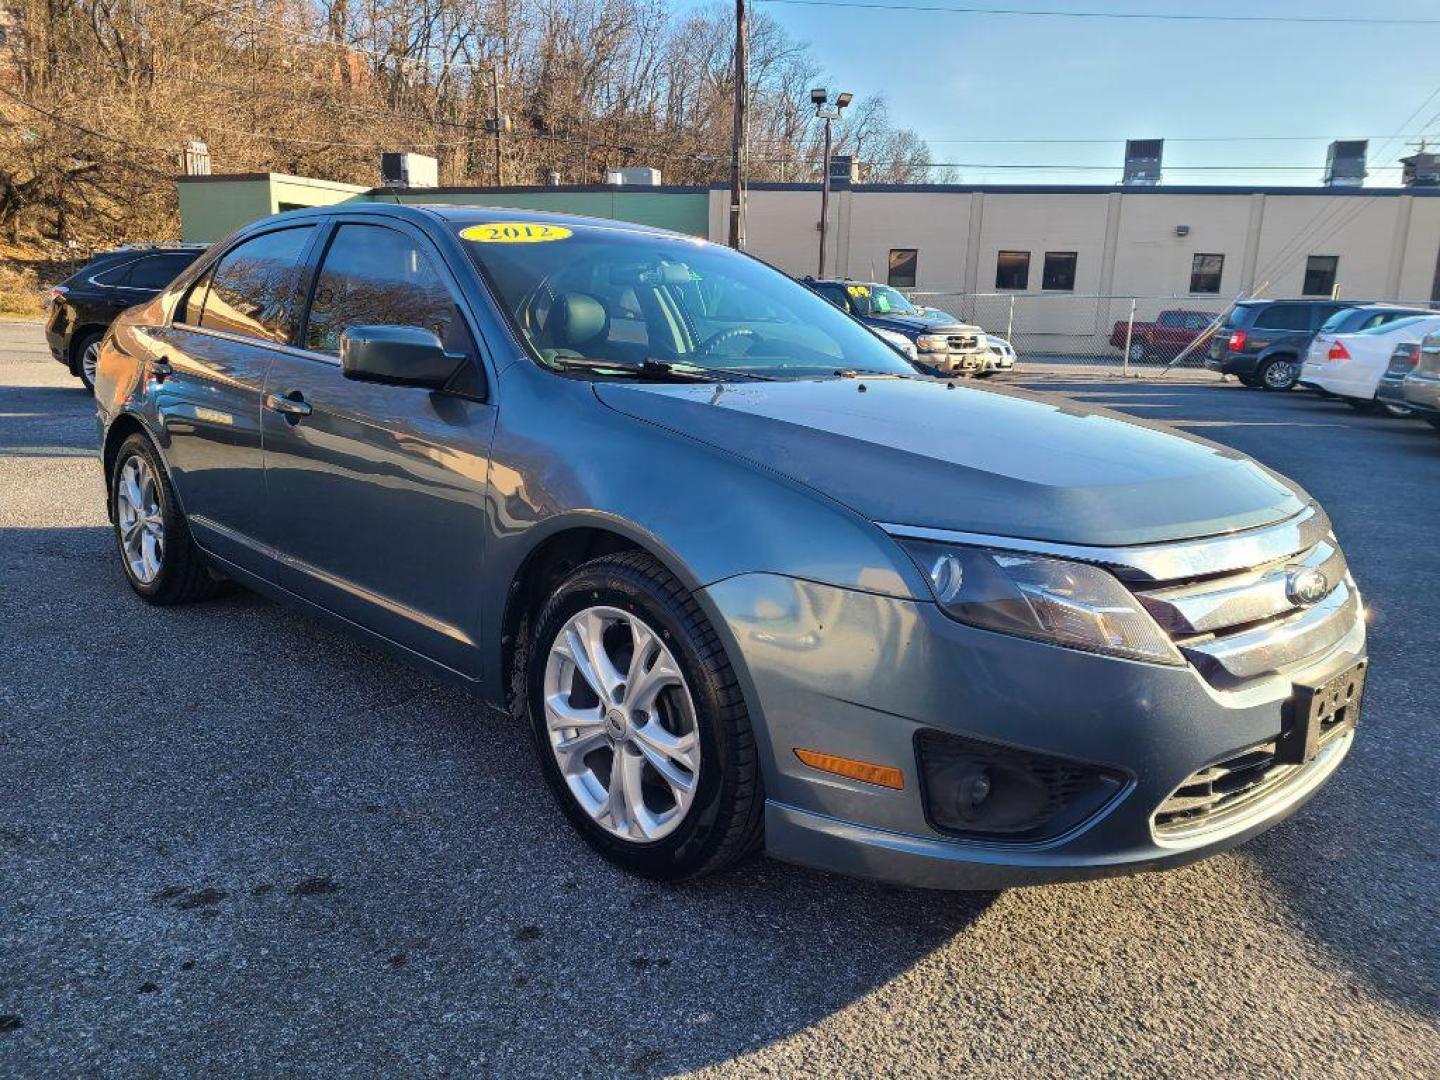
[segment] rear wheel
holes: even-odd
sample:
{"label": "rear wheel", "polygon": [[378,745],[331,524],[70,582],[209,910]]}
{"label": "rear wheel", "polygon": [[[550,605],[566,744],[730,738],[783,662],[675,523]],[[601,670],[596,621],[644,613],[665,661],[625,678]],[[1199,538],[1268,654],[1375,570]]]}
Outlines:
{"label": "rear wheel", "polygon": [[1129,347],[1129,359],[1134,362],[1138,362],[1146,360],[1149,354],[1148,349],[1144,342],[1135,341]]}
{"label": "rear wheel", "polygon": [[90,332],[74,344],[75,365],[74,370],[88,391],[93,393],[96,370],[98,365],[100,346],[103,336],[102,332]]}
{"label": "rear wheel", "polygon": [[111,512],[125,576],[133,590],[147,602],[158,605],[171,605],[203,599],[216,593],[222,585],[210,572],[193,541],[164,467],[149,440],[139,433],[128,436],[117,453],[110,485]]}
{"label": "rear wheel", "polygon": [[1260,386],[1267,391],[1289,391],[1295,386],[1298,376],[1298,367],[1293,357],[1285,356],[1276,356],[1265,361],[1257,371],[1257,379]]}
{"label": "rear wheel", "polygon": [[1349,397],[1343,397],[1343,401],[1357,411],[1363,413],[1370,413],[1376,411],[1376,403],[1373,399],[1371,400]]}
{"label": "rear wheel", "polygon": [[693,597],[676,578],[646,554],[634,552],[600,558],[578,567],[551,595],[535,623],[524,671],[526,706],[543,772],[563,812],[588,843],[619,867],[654,879],[676,881],[715,871],[755,851],[762,837],[764,799],[754,738],[736,677],[722,646]]}

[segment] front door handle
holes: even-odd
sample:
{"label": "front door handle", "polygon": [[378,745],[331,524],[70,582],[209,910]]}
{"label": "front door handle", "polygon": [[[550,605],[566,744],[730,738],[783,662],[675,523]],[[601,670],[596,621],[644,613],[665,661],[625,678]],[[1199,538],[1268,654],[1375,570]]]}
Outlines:
{"label": "front door handle", "polygon": [[169,377],[174,374],[174,369],[167,359],[161,358],[151,362],[149,366],[151,374],[157,383],[162,382]]}
{"label": "front door handle", "polygon": [[271,393],[265,395],[264,400],[265,408],[281,414],[292,424],[297,422],[301,418],[310,415],[313,410],[312,406],[304,400],[303,394],[298,389],[283,395]]}

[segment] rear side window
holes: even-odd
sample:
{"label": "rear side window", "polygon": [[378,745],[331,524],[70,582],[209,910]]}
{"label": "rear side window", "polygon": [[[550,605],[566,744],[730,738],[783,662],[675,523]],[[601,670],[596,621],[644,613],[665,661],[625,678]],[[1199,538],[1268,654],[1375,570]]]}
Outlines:
{"label": "rear side window", "polygon": [[306,349],[338,356],[341,335],[348,327],[370,325],[416,326],[433,331],[449,351],[474,355],[476,348],[452,295],[429,257],[407,235],[386,227],[349,223],[340,225],[326,253],[315,286],[305,334]]}
{"label": "rear side window", "polygon": [[296,298],[301,258],[313,232],[313,226],[302,226],[263,234],[243,242],[224,255],[213,272],[198,324],[203,327],[275,342],[289,342],[296,322]]}
{"label": "rear side window", "polygon": [[196,256],[190,255],[170,254],[147,257],[132,264],[128,284],[130,288],[157,290],[164,288],[192,262]]}
{"label": "rear side window", "polygon": [[1311,325],[1311,310],[1308,305],[1296,304],[1273,304],[1258,315],[1253,325],[1257,329],[1310,330]]}

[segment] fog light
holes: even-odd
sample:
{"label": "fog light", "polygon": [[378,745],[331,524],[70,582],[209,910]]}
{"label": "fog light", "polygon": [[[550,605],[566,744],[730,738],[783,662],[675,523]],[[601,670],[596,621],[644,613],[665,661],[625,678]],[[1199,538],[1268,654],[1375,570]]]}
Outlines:
{"label": "fog light", "polygon": [[925,810],[936,829],[957,835],[1011,842],[1029,842],[1054,838],[1093,817],[1121,791],[1125,782],[1118,772],[1079,762],[1007,748],[934,731],[919,732],[916,741]]}

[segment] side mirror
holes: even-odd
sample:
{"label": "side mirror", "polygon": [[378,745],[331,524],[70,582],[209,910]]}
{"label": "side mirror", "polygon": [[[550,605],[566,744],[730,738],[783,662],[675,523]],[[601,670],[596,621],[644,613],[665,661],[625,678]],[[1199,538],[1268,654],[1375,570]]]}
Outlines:
{"label": "side mirror", "polygon": [[440,390],[445,387],[464,358],[461,354],[446,352],[438,336],[431,331],[416,326],[369,325],[351,327],[342,333],[340,340],[340,360],[344,377],[360,381]]}

